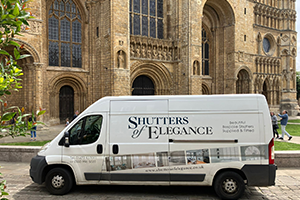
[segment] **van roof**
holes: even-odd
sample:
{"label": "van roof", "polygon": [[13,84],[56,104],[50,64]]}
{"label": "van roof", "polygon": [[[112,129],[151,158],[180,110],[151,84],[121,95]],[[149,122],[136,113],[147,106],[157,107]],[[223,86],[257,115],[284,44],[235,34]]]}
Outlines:
{"label": "van roof", "polygon": [[259,103],[267,104],[266,100],[264,95],[258,94],[227,94],[225,95],[170,95],[136,96],[110,96],[104,97],[100,99],[89,107],[86,111],[92,112],[97,110],[100,111],[109,111],[110,105],[110,101],[140,101],[163,100],[168,100],[169,104],[169,111],[192,111],[199,110],[203,111],[207,110],[211,111],[230,110],[248,110],[255,111],[259,110]]}

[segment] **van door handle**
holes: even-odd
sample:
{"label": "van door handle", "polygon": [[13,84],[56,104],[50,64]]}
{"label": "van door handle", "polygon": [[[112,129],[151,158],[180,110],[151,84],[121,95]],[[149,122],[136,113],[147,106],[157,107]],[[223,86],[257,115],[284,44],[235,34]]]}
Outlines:
{"label": "van door handle", "polygon": [[118,154],[119,150],[119,149],[118,145],[114,144],[113,147],[113,154]]}
{"label": "van door handle", "polygon": [[98,144],[97,147],[97,152],[98,154],[102,154],[103,152],[103,148],[102,144]]}

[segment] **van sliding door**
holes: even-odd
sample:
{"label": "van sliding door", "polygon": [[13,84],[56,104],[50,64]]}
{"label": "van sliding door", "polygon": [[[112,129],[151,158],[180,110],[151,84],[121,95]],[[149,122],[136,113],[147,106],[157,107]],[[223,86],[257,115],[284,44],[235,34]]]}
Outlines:
{"label": "van sliding door", "polygon": [[108,159],[107,158],[112,183],[121,183],[126,181],[127,184],[142,184],[146,182],[155,184],[168,185],[169,183],[168,141],[168,104],[168,100],[148,100],[129,101],[111,101],[110,108],[110,136],[109,141],[110,155]]}

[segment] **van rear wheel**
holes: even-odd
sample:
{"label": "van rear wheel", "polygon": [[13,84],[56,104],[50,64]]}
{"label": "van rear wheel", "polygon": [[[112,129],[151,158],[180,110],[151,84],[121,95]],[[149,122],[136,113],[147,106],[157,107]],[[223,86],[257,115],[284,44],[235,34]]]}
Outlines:
{"label": "van rear wheel", "polygon": [[47,173],[45,181],[46,187],[48,191],[52,194],[58,195],[62,195],[67,193],[72,189],[73,183],[73,178],[71,174],[68,170],[61,168],[54,168]]}
{"label": "van rear wheel", "polygon": [[240,198],[243,194],[245,190],[245,184],[243,178],[238,174],[234,172],[223,172],[217,176],[214,182],[214,189],[217,195],[222,199],[236,199]]}

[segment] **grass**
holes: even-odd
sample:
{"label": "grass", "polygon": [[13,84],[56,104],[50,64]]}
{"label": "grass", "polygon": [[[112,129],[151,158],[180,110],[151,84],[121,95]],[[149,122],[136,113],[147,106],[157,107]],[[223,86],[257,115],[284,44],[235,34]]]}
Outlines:
{"label": "grass", "polygon": [[288,120],[288,122],[295,123],[300,123],[300,119],[297,119],[293,120]]}
{"label": "grass", "polygon": [[[295,136],[300,136],[300,125],[290,124],[289,123],[286,127],[286,130],[290,135]],[[282,135],[280,123],[279,125],[279,129],[277,130],[280,136]]]}
{"label": "grass", "polygon": [[16,146],[14,145],[21,146],[43,146],[47,143],[51,141],[51,140],[47,141],[37,141],[27,142],[11,143],[0,143],[0,145],[11,145]]}
{"label": "grass", "polygon": [[287,142],[283,142],[275,141],[274,147],[275,145],[275,151],[279,151],[294,150],[300,150],[300,144],[296,144]]}

